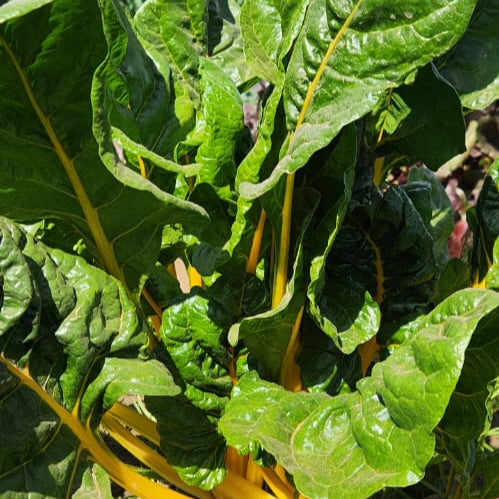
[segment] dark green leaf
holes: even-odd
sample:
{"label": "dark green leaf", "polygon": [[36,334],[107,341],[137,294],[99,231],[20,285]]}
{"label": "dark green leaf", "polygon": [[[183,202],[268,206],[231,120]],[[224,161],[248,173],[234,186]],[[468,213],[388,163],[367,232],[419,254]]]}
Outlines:
{"label": "dark green leaf", "polygon": [[473,246],[471,256],[471,264],[473,271],[478,271],[478,276],[480,281],[484,278],[489,268],[494,262],[494,258],[493,254],[495,242],[499,236],[499,159],[495,159],[497,160],[491,165],[487,176],[484,181],[476,206],[471,208],[467,212],[467,220],[470,227],[473,231]]}
{"label": "dark green leaf", "polygon": [[157,418],[160,437],[160,445],[169,463],[176,469],[183,480],[192,485],[196,485],[204,489],[210,489],[222,482],[226,474],[224,460],[226,447],[225,440],[217,431],[217,419],[196,407],[184,396],[163,398],[157,397],[146,398],[147,407]]}
{"label": "dark green leaf", "polygon": [[391,186],[381,198],[369,205],[354,207],[341,228],[328,258],[326,271],[329,278],[349,278],[368,291],[380,306],[384,322],[397,321],[411,314],[424,312],[434,289],[435,262],[433,240],[422,218],[409,197],[402,188]]}
{"label": "dark green leaf", "polygon": [[[403,86],[389,93],[385,108],[379,115],[378,123],[386,133],[379,146],[380,150],[379,155],[386,154],[394,150],[404,158],[404,164],[413,164],[419,161],[424,162],[430,169],[435,170],[451,158],[465,151],[465,125],[460,101],[454,89],[441,77],[433,66],[429,65],[420,70],[414,82],[410,85]],[[428,105],[428,98],[431,94],[432,105]]]}
{"label": "dark green leaf", "polygon": [[486,107],[499,97],[499,56],[496,46],[497,25],[499,21],[499,8],[495,0],[479,0],[477,4],[470,23],[464,35],[452,50],[442,58],[439,64],[443,75],[459,92],[464,106],[475,109],[482,109]]}

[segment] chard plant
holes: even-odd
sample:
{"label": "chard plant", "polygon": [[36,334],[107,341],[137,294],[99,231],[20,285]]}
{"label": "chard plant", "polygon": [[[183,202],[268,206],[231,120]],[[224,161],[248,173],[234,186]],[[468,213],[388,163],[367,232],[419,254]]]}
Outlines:
{"label": "chard plant", "polygon": [[[278,2],[273,0],[8,0],[0,9],[0,498],[112,497],[111,481],[140,498],[254,499],[404,497],[499,497],[499,457],[487,444],[497,388],[499,349],[499,160],[491,165],[476,206],[469,211],[470,241],[466,256],[450,259],[446,243],[454,227],[451,205],[433,171],[464,148],[463,108],[481,108],[498,98],[497,5],[493,0],[299,0]],[[269,83],[260,105],[256,142],[244,125],[243,95],[260,80]],[[418,163],[402,186],[388,180],[393,167]],[[131,467],[113,442],[132,454],[139,463]],[[187,272],[189,285],[179,285],[180,273]]]}

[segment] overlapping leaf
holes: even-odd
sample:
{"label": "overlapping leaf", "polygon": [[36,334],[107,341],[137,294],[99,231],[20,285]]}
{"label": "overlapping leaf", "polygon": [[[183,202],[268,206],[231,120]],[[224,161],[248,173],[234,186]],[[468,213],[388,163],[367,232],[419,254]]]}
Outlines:
{"label": "overlapping leaf", "polygon": [[[419,67],[426,64],[456,43],[466,28],[475,4],[473,0],[438,1],[423,5],[419,2],[383,4],[383,13],[380,17],[378,2],[361,0],[338,3],[322,0],[311,3],[290,59],[286,74],[284,98],[288,128],[293,134],[289,144],[283,151],[282,158],[270,177],[256,186],[241,186],[243,196],[257,197],[274,185],[282,174],[296,171],[306,163],[313,153],[329,144],[344,126],[370,111],[387,88],[399,86]],[[450,25],[454,26],[452,30],[446,29]]]}
{"label": "overlapping leaf", "polygon": [[[112,138],[122,146],[127,154],[124,160],[138,168],[136,156],[140,154],[144,160],[148,161],[164,170],[191,175],[197,171],[196,165],[179,165],[165,158],[173,159],[176,144],[182,140],[193,127],[195,122],[194,107],[189,100],[175,94],[172,83],[169,68],[165,67],[165,74],[160,74],[140,44],[128,18],[118,1],[105,1],[102,7],[104,19],[103,27],[108,46],[108,54],[105,61],[96,72],[94,82],[94,91],[96,95],[95,109],[98,117],[97,127],[106,129],[106,125],[112,127]],[[103,152],[114,153],[113,148]]]}
{"label": "overlapping leaf", "polygon": [[[79,258],[48,248],[2,217],[0,221],[0,266],[2,302],[0,306],[0,418],[2,429],[0,436],[0,494],[17,491],[21,494],[37,494],[41,497],[63,498],[88,487],[89,452],[96,458],[106,454],[92,433],[99,416],[121,396],[128,393],[175,395],[179,390],[166,368],[160,362],[140,360],[139,355],[148,335],[134,305],[118,281]],[[108,467],[109,461],[105,458],[101,464],[110,475],[114,470]],[[106,488],[107,479],[98,479]],[[122,376],[131,370],[134,376]],[[90,489],[98,490],[95,483]]]}
{"label": "overlapping leaf", "polygon": [[242,377],[220,423],[220,427],[229,444],[246,453],[256,444],[272,454],[293,475],[298,491],[309,497],[357,499],[367,497],[386,486],[405,486],[421,479],[434,450],[433,430],[442,416],[460,375],[467,346],[474,332],[478,332],[489,314],[499,307],[499,296],[492,291],[466,290],[451,296],[431,313],[406,326],[408,340],[387,360],[376,365],[371,376],[360,381],[354,393],[330,397],[326,394],[290,393],[277,385],[260,380],[254,372]]}
{"label": "overlapping leaf", "polygon": [[[424,162],[430,169],[435,170],[451,158],[465,151],[465,127],[461,104],[455,91],[438,73],[431,65],[421,69],[413,83],[389,92],[385,107],[379,114],[377,134],[382,127],[385,134],[379,145],[379,156],[395,150],[399,157],[403,157],[404,164],[413,164],[419,161]],[[432,95],[434,106],[426,106],[428,95]]]}
{"label": "overlapping leaf", "polygon": [[499,8],[495,0],[479,0],[477,4],[470,23],[464,35],[448,54],[446,54],[438,64],[444,76],[457,90],[460,95],[464,106],[474,109],[482,109],[486,107],[499,97],[499,56],[496,47],[496,28],[499,21]]}
{"label": "overlapping leaf", "polygon": [[[347,215],[328,258],[326,270],[329,279],[351,279],[370,293],[374,300],[380,305],[384,321],[397,321],[408,315],[424,312],[433,293],[436,268],[433,240],[422,217],[404,189],[392,185],[381,198],[369,205],[362,205],[355,208]],[[426,193],[429,204],[430,188],[427,185]],[[431,216],[428,212],[428,223]]]}
{"label": "overlapping leaf", "polygon": [[[100,13],[94,3],[60,0],[12,23],[3,24],[0,41],[0,66],[2,73],[0,105],[2,158],[0,164],[3,186],[0,196],[0,213],[18,219],[63,219],[84,241],[97,260],[113,275],[121,280],[135,293],[139,290],[146,271],[153,265],[159,250],[162,224],[177,222],[188,226],[203,219],[203,210],[167,195],[116,161],[108,165],[114,172],[109,172],[101,163],[92,133],[92,110],[89,98],[92,73],[105,56],[104,40],[100,26]],[[107,154],[112,146],[109,137],[99,136],[99,142],[107,144]]]}
{"label": "overlapping leaf", "polygon": [[488,270],[492,265],[491,282],[495,281],[494,275],[497,271],[495,264],[494,251],[496,242],[499,237],[499,158],[491,166],[488,174],[484,181],[476,206],[471,208],[467,212],[467,221],[473,231],[473,247],[471,257],[471,268],[478,273],[479,280],[482,280],[486,275]]}

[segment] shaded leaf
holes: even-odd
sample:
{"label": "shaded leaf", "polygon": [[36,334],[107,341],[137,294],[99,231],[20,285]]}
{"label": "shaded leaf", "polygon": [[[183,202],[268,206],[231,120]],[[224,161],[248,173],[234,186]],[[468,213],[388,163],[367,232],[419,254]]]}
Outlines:
{"label": "shaded leaf", "polygon": [[479,0],[477,4],[469,25],[463,36],[451,51],[443,57],[439,64],[443,75],[457,90],[461,97],[464,106],[474,109],[482,109],[486,107],[499,97],[499,57],[496,47],[496,28],[499,21],[499,8],[495,0]]}
{"label": "shaded leaf", "polygon": [[[460,101],[454,89],[438,73],[432,64],[420,69],[413,84],[403,86],[391,92],[387,100],[386,108],[380,113],[378,122],[386,133],[379,145],[380,149],[378,154],[382,155],[390,151],[394,150],[404,157],[404,164],[413,164],[422,160],[431,170],[435,170],[451,158],[465,151],[465,125]],[[428,105],[428,95],[432,95],[432,105]]]}
{"label": "shaded leaf", "polygon": [[429,298],[433,293],[435,269],[435,262],[433,240],[423,220],[409,197],[402,188],[393,186],[385,192],[381,198],[368,205],[354,207],[347,216],[337,236],[328,259],[326,271],[329,279],[344,278],[352,279],[369,292],[380,306],[384,321],[399,321],[404,317],[425,311]]}

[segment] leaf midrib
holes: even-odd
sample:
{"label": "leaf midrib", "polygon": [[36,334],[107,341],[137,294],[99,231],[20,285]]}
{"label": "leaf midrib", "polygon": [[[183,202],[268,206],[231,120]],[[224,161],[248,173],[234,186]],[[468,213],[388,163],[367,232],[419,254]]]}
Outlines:
{"label": "leaf midrib", "polygon": [[7,42],[4,37],[0,36],[0,44],[3,44],[8,57],[13,65],[20,80],[27,97],[31,105],[53,146],[54,150],[66,173],[70,181],[88,225],[102,262],[109,273],[118,279],[124,284],[126,282],[122,271],[117,262],[113,247],[106,235],[96,209],[92,204],[77,172],[73,161],[69,156],[63,146],[49,118],[42,109],[38,101],[25,72],[21,66],[15,54]]}

